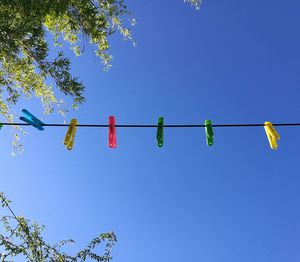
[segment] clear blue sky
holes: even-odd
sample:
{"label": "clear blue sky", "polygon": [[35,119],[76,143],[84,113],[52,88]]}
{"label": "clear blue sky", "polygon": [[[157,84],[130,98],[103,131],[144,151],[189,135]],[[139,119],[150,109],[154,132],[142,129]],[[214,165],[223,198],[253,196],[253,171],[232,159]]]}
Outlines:
{"label": "clear blue sky", "polygon": [[[190,261],[213,262],[289,262],[300,261],[299,156],[300,141],[299,136],[300,127],[282,127],[277,129],[281,136],[278,151],[271,151],[263,127],[215,129],[215,146],[207,148],[203,129],[165,129],[165,144],[162,149],[156,146],[156,129],[117,129],[118,148],[114,150],[107,148],[107,129],[78,129],[74,149],[70,152],[61,144],[67,128],[48,128],[43,132],[27,127],[28,135],[22,138],[26,153],[13,158],[9,156],[11,139],[8,127],[1,130],[1,188],[12,201],[15,212],[46,225],[45,236],[51,243],[70,237],[77,241],[77,248],[82,247],[99,233],[113,230],[119,239],[113,253],[115,262],[173,262]],[[216,123],[228,123],[299,122],[300,71],[300,1],[258,0],[205,0],[199,13],[179,0],[164,0],[140,1],[126,0],[138,21],[134,34],[138,44],[136,48],[114,35],[112,50],[114,57],[112,70],[107,73],[102,71],[100,63],[96,61],[89,50],[83,57],[73,59],[73,70],[87,85],[87,101],[79,110],[68,115],[67,121],[74,117],[81,123],[106,124],[109,115],[115,115],[118,124],[156,124],[158,116],[165,116],[165,124],[202,124],[206,118]],[[42,109],[31,100],[21,105],[42,117]],[[58,115],[43,117],[46,122],[63,122]]]}

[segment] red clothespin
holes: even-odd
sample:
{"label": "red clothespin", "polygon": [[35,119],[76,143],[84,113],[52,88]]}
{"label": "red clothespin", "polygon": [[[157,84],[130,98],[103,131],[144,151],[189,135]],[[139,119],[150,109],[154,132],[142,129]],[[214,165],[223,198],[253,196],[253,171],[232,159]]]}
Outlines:
{"label": "red clothespin", "polygon": [[109,128],[108,126],[109,130],[108,139],[110,149],[111,148],[116,148],[116,129],[115,124],[116,126],[116,121],[114,116],[109,116]]}

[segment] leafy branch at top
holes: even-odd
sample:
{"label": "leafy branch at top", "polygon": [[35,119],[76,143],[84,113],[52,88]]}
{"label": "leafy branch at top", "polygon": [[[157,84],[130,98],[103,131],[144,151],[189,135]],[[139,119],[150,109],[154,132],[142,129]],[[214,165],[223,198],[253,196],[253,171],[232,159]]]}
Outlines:
{"label": "leafy branch at top", "polygon": [[[0,5],[0,113],[8,118],[10,107],[16,104],[21,97],[30,97],[34,95],[41,99],[46,112],[52,112],[54,105],[59,103],[53,88],[52,83],[65,95],[72,97],[75,107],[84,101],[84,86],[76,77],[72,77],[70,70],[70,59],[64,55],[63,51],[58,51],[56,58],[49,58],[49,42],[46,36],[47,30],[53,34],[55,45],[61,45],[62,41],[68,42],[76,55],[80,55],[84,47],[83,43],[87,42],[95,48],[95,54],[99,56],[106,68],[109,68],[112,57],[108,51],[110,47],[109,36],[117,31],[126,39],[133,40],[130,28],[136,20],[126,21],[131,16],[123,0],[5,0],[1,0]],[[202,0],[184,0],[197,8],[201,5]]]}
{"label": "leafy branch at top", "polygon": [[83,51],[80,43],[86,40],[95,47],[95,51],[108,69],[112,56],[108,53],[109,47],[108,37],[117,30],[127,39],[132,39],[130,28],[124,27],[124,18],[130,14],[122,0],[66,0],[62,1],[58,0],[3,0],[0,4],[0,101],[0,114],[7,116],[10,106],[16,104],[20,97],[30,97],[34,95],[41,98],[47,112],[52,112],[54,104],[58,104],[51,83],[55,83],[56,87],[63,93],[72,97],[75,105],[84,102],[84,87],[77,77],[72,77],[70,71],[70,59],[64,55],[63,51],[59,51],[57,57],[53,59],[49,59],[49,46],[46,36],[46,29],[54,35],[55,43],[59,44],[61,39],[69,43],[77,56]]}

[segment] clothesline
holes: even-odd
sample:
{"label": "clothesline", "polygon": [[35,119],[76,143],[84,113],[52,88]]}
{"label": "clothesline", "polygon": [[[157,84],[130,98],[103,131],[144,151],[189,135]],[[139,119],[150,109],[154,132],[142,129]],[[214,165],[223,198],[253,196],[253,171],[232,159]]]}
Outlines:
{"label": "clothesline", "polygon": [[43,131],[45,127],[68,127],[68,129],[64,140],[64,144],[70,151],[73,147],[77,127],[108,128],[108,132],[109,148],[116,148],[116,128],[157,128],[156,138],[157,140],[157,144],[159,147],[163,147],[164,133],[164,128],[205,128],[206,140],[208,146],[212,146],[214,142],[214,135],[213,128],[226,127],[264,127],[271,149],[277,149],[278,147],[277,142],[280,138],[280,136],[275,129],[274,126],[300,126],[300,123],[276,123],[272,124],[271,122],[258,123],[238,124],[213,124],[211,120],[205,120],[204,124],[176,124],[172,125],[164,124],[164,117],[159,117],[157,125],[133,124],[116,124],[116,120],[114,116],[109,116],[108,120],[108,124],[79,124],[77,119],[72,119],[70,124],[48,124],[43,122],[28,111],[28,110],[24,109],[22,111],[24,115],[20,119],[24,123],[0,123],[0,128],[3,126],[27,126],[31,125],[41,131]]}
{"label": "clothesline", "polygon": [[[262,127],[266,125],[263,123],[253,123],[245,124],[247,123],[243,124],[212,124],[212,127],[217,127],[215,128],[222,127]],[[207,126],[204,124],[165,124],[164,127],[167,128],[203,128]],[[159,125],[143,124],[116,124],[115,127],[122,128],[157,128],[158,126]],[[102,128],[100,127],[106,128],[110,126],[107,124],[77,124],[76,127],[81,127]],[[40,124],[40,126],[59,127],[67,127],[70,125],[68,124],[46,123],[42,123],[44,124]],[[20,123],[14,122],[16,123],[0,123],[4,126],[29,126],[32,124],[24,123]],[[272,123],[273,126],[300,126],[300,123]]]}

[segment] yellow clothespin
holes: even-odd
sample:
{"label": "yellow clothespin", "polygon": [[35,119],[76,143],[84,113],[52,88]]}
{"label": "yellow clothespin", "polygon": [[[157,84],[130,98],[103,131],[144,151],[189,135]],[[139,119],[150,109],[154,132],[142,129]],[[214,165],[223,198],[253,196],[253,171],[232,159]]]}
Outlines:
{"label": "yellow clothespin", "polygon": [[64,140],[64,144],[67,148],[68,150],[72,150],[76,133],[76,126],[78,123],[76,119],[72,119],[71,121],[68,129]]}
{"label": "yellow clothespin", "polygon": [[264,127],[267,137],[269,141],[270,147],[273,149],[277,149],[278,147],[277,140],[281,139],[280,138],[280,136],[277,132],[273,126],[271,122],[265,122],[265,126]]}

